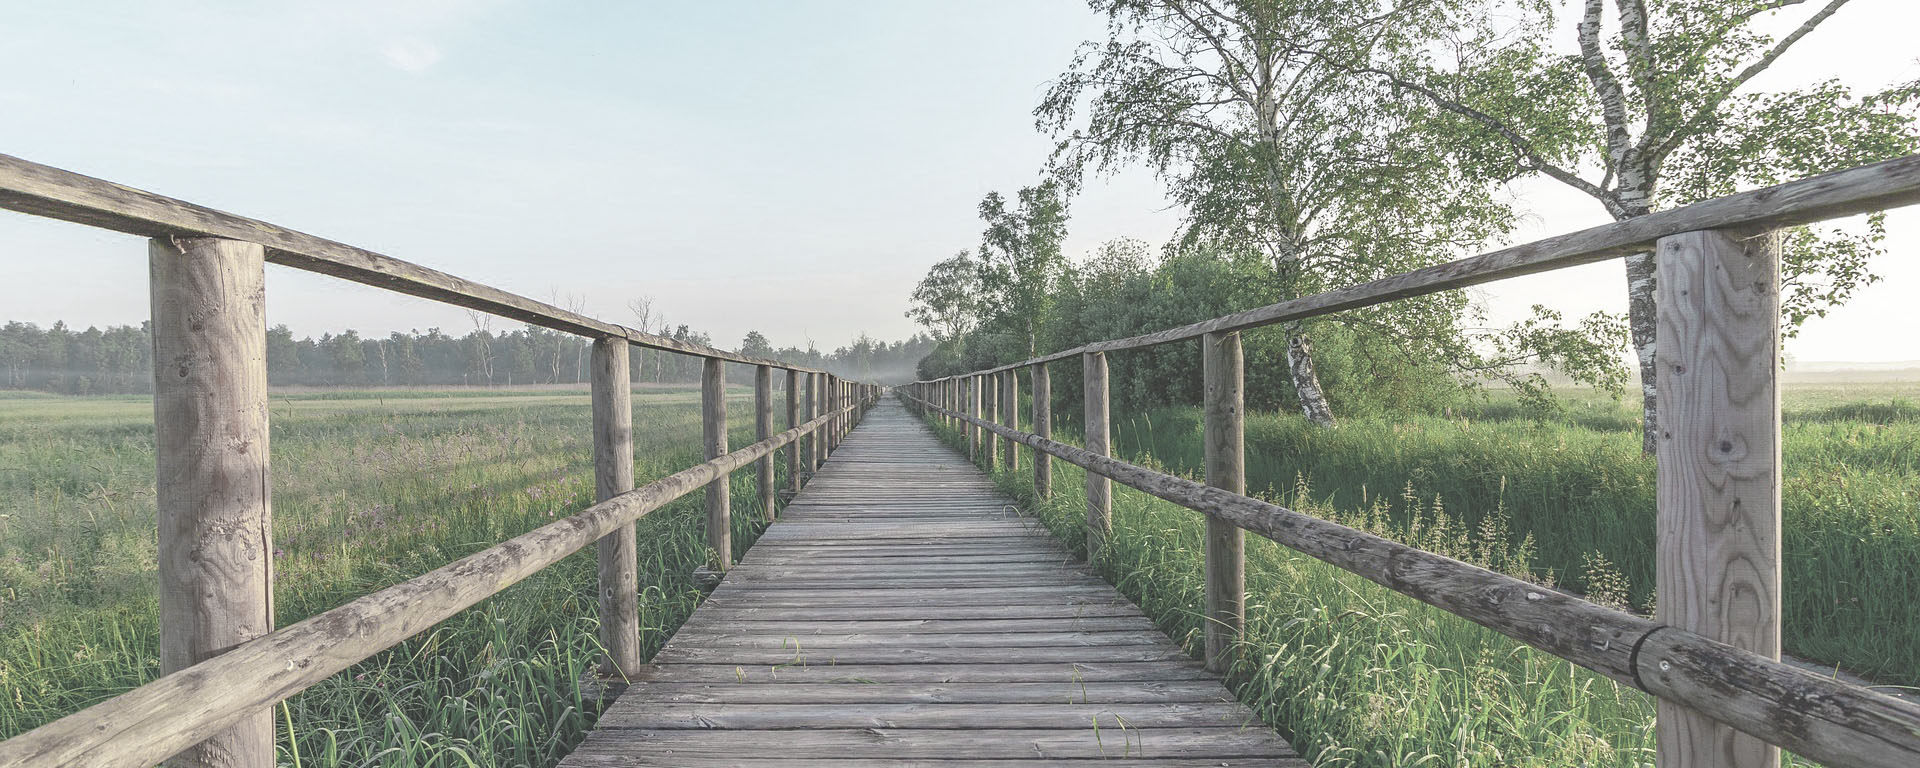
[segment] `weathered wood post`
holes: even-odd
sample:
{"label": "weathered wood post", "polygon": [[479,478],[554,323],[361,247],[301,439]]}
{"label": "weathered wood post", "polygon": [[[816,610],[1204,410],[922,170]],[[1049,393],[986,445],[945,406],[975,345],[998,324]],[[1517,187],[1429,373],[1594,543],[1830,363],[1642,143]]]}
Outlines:
{"label": "weathered wood post", "polygon": [[[1660,344],[1655,383],[1661,405],[1657,451],[1657,621],[1773,659],[1780,658],[1781,453],[1779,387],[1779,238],[1775,233],[1746,237],[1723,231],[1698,231],[1661,238],[1657,245],[1656,301]],[[1780,763],[1779,749],[1663,698],[1657,705],[1657,759],[1661,768],[1772,768]]]}
{"label": "weathered wood post", "polygon": [[[626,338],[604,337],[593,341],[590,376],[593,428],[596,502],[605,501],[635,488],[632,431],[630,351]],[[609,678],[628,679],[643,662],[638,629],[636,525],[629,523],[597,542],[600,622],[600,640],[605,652],[599,674]]]}
{"label": "weathered wood post", "polygon": [[[767,440],[773,433],[772,367],[768,365],[755,365],[755,414],[756,442]],[[768,521],[774,520],[776,515],[776,498],[774,456],[770,453],[756,462],[757,474],[757,489],[764,519]]]}
{"label": "weathered wood post", "polygon": [[[981,410],[982,402],[978,376],[968,376],[964,378],[963,389],[964,407],[962,412],[969,418],[978,418]],[[981,456],[980,430],[970,422],[963,422],[962,426],[967,436],[969,461],[978,462]]]}
{"label": "weathered wood post", "polygon": [[[959,380],[953,376],[945,380],[945,406],[948,410],[956,412],[960,411]],[[957,426],[958,422],[956,418],[950,415],[943,415],[946,424],[950,427]]]}
{"label": "weathered wood post", "polygon": [[[1051,439],[1050,379],[1047,364],[1041,363],[1032,367],[1032,416],[1034,433],[1044,438]],[[1050,499],[1052,491],[1050,455],[1043,451],[1033,452],[1034,474],[1034,486],[1037,497],[1043,500]]]}
{"label": "weathered wood post", "polygon": [[[273,586],[263,245],[215,238],[155,238],[150,243],[151,328],[154,357],[160,647],[161,674],[182,670],[273,630]],[[275,729],[271,710],[261,710],[176,756],[169,764],[181,768],[270,768],[275,765]]]}
{"label": "weathered wood post", "polygon": [[[820,416],[818,393],[818,373],[810,372],[804,375],[805,381],[804,405],[806,421],[810,423]],[[819,468],[822,457],[822,450],[816,432],[811,430],[803,436],[805,447],[803,459],[806,472],[810,474]]]}
{"label": "weathered wood post", "polygon": [[[821,417],[826,417],[830,412],[829,394],[830,390],[831,376],[823,372],[818,374],[819,378],[819,386],[816,394],[819,399],[819,413]],[[816,432],[817,444],[819,448],[817,458],[821,465],[825,463],[831,451],[831,444],[829,438],[830,427],[823,425]]]}
{"label": "weathered wood post", "polygon": [[[1083,368],[1084,431],[1083,442],[1086,450],[1099,456],[1110,457],[1109,407],[1108,400],[1108,365],[1104,352],[1087,352],[1082,354]],[[1085,476],[1085,492],[1087,503],[1086,519],[1088,560],[1093,562],[1111,534],[1111,480],[1088,470]]]}
{"label": "weathered wood post", "polygon": [[[798,397],[799,389],[799,373],[793,369],[785,369],[786,427],[791,430],[799,425],[800,405]],[[796,440],[785,449],[787,462],[788,490],[797,495],[801,488],[801,444]]]}
{"label": "weathered wood post", "polygon": [[[1240,333],[1210,333],[1203,335],[1205,464],[1208,485],[1244,495],[1244,373]],[[1236,526],[1209,516],[1207,520],[1204,639],[1206,668],[1215,672],[1224,672],[1231,666],[1233,645],[1239,638],[1244,626],[1244,532]]]}
{"label": "weathered wood post", "polygon": [[[726,397],[724,376],[725,362],[717,358],[704,358],[703,363],[702,393],[703,401],[703,433],[706,459],[711,460],[729,452]],[[714,554],[717,569],[723,571],[731,568],[730,503],[730,473],[724,473],[708,484],[705,492],[707,541]]]}
{"label": "weathered wood post", "polygon": [[[1019,430],[1018,407],[1019,400],[1018,389],[1018,369],[1010,369],[1001,373],[1001,407],[1000,420],[1003,425],[1015,430]],[[1002,466],[1008,469],[1017,469],[1019,443],[1011,438],[1003,438]]]}
{"label": "weathered wood post", "polygon": [[826,386],[823,392],[825,400],[825,411],[831,417],[824,432],[826,445],[829,456],[838,449],[839,441],[839,430],[842,418],[838,410],[839,400],[839,387],[840,381],[837,375],[829,373],[826,377]]}
{"label": "weathered wood post", "polygon": [[[998,404],[998,383],[995,374],[984,374],[976,378],[982,392],[983,410],[977,417],[988,422],[997,422],[999,413]],[[998,435],[983,427],[981,445],[983,468],[991,474],[997,463],[997,446],[1001,439]]]}

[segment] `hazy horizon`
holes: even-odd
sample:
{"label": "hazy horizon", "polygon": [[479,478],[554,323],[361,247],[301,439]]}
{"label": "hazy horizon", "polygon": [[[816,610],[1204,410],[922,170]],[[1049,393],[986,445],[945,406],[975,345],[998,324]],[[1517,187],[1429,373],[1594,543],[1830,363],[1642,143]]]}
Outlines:
{"label": "hazy horizon", "polygon": [[[351,243],[628,325],[627,300],[649,295],[669,323],[685,323],[731,349],[752,329],[781,346],[841,347],[861,332],[892,342],[918,330],[903,316],[911,288],[931,263],[977,243],[979,196],[1031,183],[1052,142],[1033,130],[1030,110],[1082,41],[1103,37],[1103,21],[1078,2],[756,4],[721,7],[555,6],[493,0],[392,3],[353,0],[317,7],[115,3],[22,5],[0,33],[0,111],[0,151]],[[136,238],[11,213],[0,215],[0,239],[12,278],[0,285],[0,322],[135,325],[146,317],[145,246]],[[1887,278],[1788,341],[1787,352],[1803,360],[1875,362],[1920,359],[1920,342],[1891,330],[1920,325],[1920,215],[1910,208],[1889,215],[1889,253],[1873,266]],[[1834,77],[1862,91],[1920,77],[1903,36],[1920,18],[1920,9],[1894,0],[1856,0],[1804,41],[1756,86],[1764,91]],[[472,328],[463,310],[324,277],[273,267],[268,276],[268,319],[298,334]],[[1067,250],[1073,258],[1116,236],[1164,243],[1180,220],[1150,175],[1134,171],[1095,183],[1075,202]],[[1497,321],[1515,319],[1536,302],[1575,315],[1624,305],[1618,261],[1475,288]],[[1512,191],[1533,214],[1515,243],[1605,223],[1598,205],[1552,182],[1526,181]]]}

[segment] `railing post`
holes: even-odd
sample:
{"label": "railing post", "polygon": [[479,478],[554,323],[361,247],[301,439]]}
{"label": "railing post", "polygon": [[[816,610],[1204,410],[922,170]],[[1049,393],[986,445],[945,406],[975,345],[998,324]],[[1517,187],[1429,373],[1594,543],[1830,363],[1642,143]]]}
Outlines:
{"label": "railing post", "polygon": [[[982,396],[980,390],[980,376],[965,376],[963,385],[964,413],[968,418],[979,418],[982,405]],[[962,427],[967,436],[969,461],[978,462],[981,456],[980,429],[971,422],[962,422]]]}
{"label": "railing post", "polygon": [[827,410],[832,416],[828,429],[828,448],[830,453],[838,450],[840,440],[841,428],[844,417],[840,412],[841,398],[841,380],[837,375],[829,374],[826,393],[827,399]]}
{"label": "railing post", "polygon": [[[1050,380],[1047,364],[1041,363],[1032,367],[1032,416],[1034,433],[1043,438],[1051,439]],[[1034,486],[1037,498],[1045,500],[1050,498],[1052,491],[1050,455],[1044,451],[1035,450],[1033,454],[1034,472]]]}
{"label": "railing post", "polygon": [[[605,501],[635,488],[632,431],[630,351],[626,338],[604,337],[593,341],[590,376],[592,405],[596,502]],[[607,678],[628,679],[642,664],[638,627],[636,527],[631,522],[597,541],[600,624],[600,639],[605,652],[599,672]]]}
{"label": "railing post", "polygon": [[[1244,373],[1240,333],[1208,333],[1203,336],[1205,463],[1207,485],[1244,495]],[[1204,642],[1206,667],[1213,672],[1225,672],[1231,664],[1233,647],[1244,627],[1244,531],[1230,523],[1208,516],[1206,520]]]}
{"label": "railing post", "polygon": [[[1082,354],[1084,390],[1084,448],[1097,456],[1110,457],[1109,407],[1108,398],[1108,365],[1104,352],[1087,352]],[[1088,470],[1085,474],[1087,557],[1089,561],[1095,560],[1111,534],[1111,479]]]}
{"label": "railing post", "polygon": [[[703,408],[702,424],[706,459],[711,460],[729,452],[726,397],[724,376],[725,361],[715,358],[704,358],[703,363],[702,392]],[[731,567],[730,504],[730,473],[724,473],[708,484],[705,494],[707,542],[714,552],[717,570],[724,571]]]}
{"label": "railing post", "polygon": [[[756,365],[755,370],[755,415],[756,441],[765,441],[773,435],[772,368],[768,365]],[[764,519],[772,522],[776,515],[776,498],[774,456],[770,453],[757,461],[757,489]]]}
{"label": "railing post", "polygon": [[[798,426],[800,413],[799,392],[799,373],[792,369],[786,369],[785,376],[786,420],[787,428],[792,429]],[[789,490],[796,494],[801,490],[801,443],[797,441],[787,446],[786,453]]]}
{"label": "railing post", "polygon": [[[1658,240],[1656,290],[1659,348],[1655,379],[1661,410],[1657,447],[1657,621],[1777,660],[1780,655],[1781,454],[1779,387],[1779,239],[1775,233],[1746,237],[1723,231],[1700,231],[1671,236]],[[1779,749],[1663,698],[1657,702],[1657,757],[1660,768],[1772,768],[1780,764]]]}
{"label": "railing post", "polygon": [[[802,374],[804,390],[803,398],[804,421],[809,423],[818,418],[818,402],[816,392],[816,374],[812,372]],[[809,431],[801,436],[798,442],[804,471],[809,474],[815,471],[819,464],[817,457],[818,443],[813,433]]]}
{"label": "railing post", "polygon": [[[264,246],[216,238],[155,238],[150,243],[151,328],[154,357],[160,647],[161,674],[184,669],[273,630],[273,597],[267,373],[265,357]],[[273,712],[264,708],[176,756],[169,764],[178,768],[270,768],[276,764]]]}
{"label": "railing post", "polygon": [[[997,422],[999,413],[998,381],[993,373],[977,377],[982,393],[983,411],[977,416],[986,422]],[[1001,438],[996,434],[984,428],[979,428],[982,434],[981,445],[983,467],[990,475],[997,464],[997,446]]]}
{"label": "railing post", "polygon": [[[1003,425],[1015,430],[1019,430],[1018,407],[1018,380],[1017,369],[1010,369],[1001,373],[1001,409],[1000,420]],[[1003,438],[1003,447],[1002,465],[1008,469],[1017,469],[1019,443],[1012,438]]]}

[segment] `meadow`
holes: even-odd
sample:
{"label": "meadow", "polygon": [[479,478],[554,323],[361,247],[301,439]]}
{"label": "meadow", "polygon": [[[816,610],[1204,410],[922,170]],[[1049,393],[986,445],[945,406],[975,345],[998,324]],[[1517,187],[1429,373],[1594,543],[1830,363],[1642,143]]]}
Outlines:
{"label": "meadow", "polygon": [[[276,392],[271,405],[277,623],[282,626],[431,569],[587,506],[593,494],[589,397],[581,391],[462,391]],[[24,393],[0,393],[0,740],[150,681],[158,674],[151,400],[141,396],[80,398]],[[533,766],[550,764],[577,742],[596,714],[577,684],[596,664],[595,560],[590,548],[450,620],[313,688],[279,707],[283,766]],[[699,602],[690,572],[708,561],[700,493],[695,493],[639,520],[640,629],[646,654],[657,650]],[[698,388],[645,387],[634,397],[636,480],[641,484],[701,462]],[[734,473],[735,548],[744,552],[760,529],[750,472]],[[729,394],[732,446],[753,442],[749,391]]]}
{"label": "meadow", "polygon": [[[1247,550],[1248,628],[1234,682],[1240,697],[1322,766],[1498,765],[1503,766],[1640,766],[1653,762],[1653,700],[1639,692],[1261,538],[1249,537]],[[1606,398],[1574,397],[1560,415],[1540,420],[1496,393],[1478,407],[1447,416],[1349,420],[1333,432],[1312,430],[1293,414],[1248,414],[1246,435],[1249,489],[1277,503],[1519,577],[1581,590],[1597,599],[1641,611],[1652,607],[1653,467],[1639,452],[1631,410]],[[1914,384],[1837,385],[1791,389],[1786,399],[1785,583],[1789,650],[1884,682],[1913,684],[1920,654],[1920,613],[1903,596],[1919,586],[1920,408],[1903,399],[1916,391]],[[1198,513],[1115,485],[1112,543],[1094,565],[1191,652],[1199,654],[1203,520]],[[1132,461],[1198,479],[1203,456],[1198,409],[1176,408],[1114,418],[1114,449]],[[1072,548],[1084,554],[1084,473],[1056,460],[1053,499],[1034,498],[1030,468],[996,471],[997,482]],[[961,434],[942,428],[951,445],[964,446]]]}

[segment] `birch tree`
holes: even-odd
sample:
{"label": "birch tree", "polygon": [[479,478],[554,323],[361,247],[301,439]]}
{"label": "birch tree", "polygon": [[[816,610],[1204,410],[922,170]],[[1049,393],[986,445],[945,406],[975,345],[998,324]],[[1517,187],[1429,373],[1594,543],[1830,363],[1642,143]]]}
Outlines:
{"label": "birch tree", "polygon": [[[1830,0],[1809,13],[1803,0],[1475,0],[1452,17],[1451,44],[1430,52],[1394,51],[1363,68],[1468,120],[1487,143],[1472,159],[1493,178],[1545,175],[1594,199],[1616,220],[1625,221],[1653,211],[1730,193],[1740,187],[1765,185],[1913,153],[1917,145],[1910,112],[1917,92],[1911,84],[1860,97],[1834,80],[1792,92],[1754,93],[1750,85],[1850,1]],[[1876,279],[1867,267],[1883,236],[1879,215],[1849,229],[1822,227],[1790,231],[1783,253],[1783,308],[1789,328],[1847,299],[1858,288]],[[1642,384],[1645,451],[1652,452],[1657,432],[1655,274],[1653,253],[1638,253],[1625,258],[1628,319]],[[1776,36],[1760,31],[1794,14],[1789,31]],[[1577,48],[1558,51],[1553,44],[1565,34]]]}
{"label": "birch tree", "polygon": [[[1398,5],[1360,0],[1093,0],[1092,7],[1109,18],[1109,40],[1086,45],[1036,109],[1039,127],[1062,141],[1056,160],[1069,175],[1141,162],[1165,179],[1172,197],[1189,210],[1183,242],[1220,241],[1265,252],[1283,298],[1293,298],[1447,260],[1508,230],[1512,215],[1482,184],[1465,183],[1441,144],[1452,139],[1455,118],[1413,100],[1395,101],[1378,80],[1333,63],[1333,59],[1399,55],[1424,43],[1418,35],[1439,20],[1440,3],[1409,0]],[[1318,377],[1308,324],[1286,325],[1288,373],[1304,415],[1316,424],[1333,426],[1336,416]],[[1433,317],[1450,318],[1466,305],[1463,296],[1453,294],[1418,299],[1324,322],[1364,321],[1392,335],[1412,321],[1429,334]]]}

